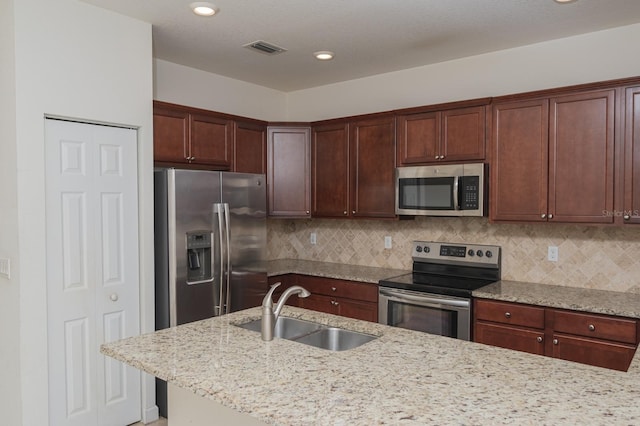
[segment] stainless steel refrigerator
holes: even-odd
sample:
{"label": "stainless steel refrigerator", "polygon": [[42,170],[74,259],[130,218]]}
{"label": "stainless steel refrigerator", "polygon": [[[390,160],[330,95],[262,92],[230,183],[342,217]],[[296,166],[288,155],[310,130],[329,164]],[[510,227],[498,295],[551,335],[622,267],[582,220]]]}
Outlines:
{"label": "stainless steel refrigerator", "polygon": [[[266,184],[264,175],[177,169],[168,168],[154,170],[155,230],[155,318],[157,330],[260,305],[268,287],[264,261],[266,253]],[[166,406],[163,407],[166,389],[160,380],[157,399],[162,415],[166,415]]]}

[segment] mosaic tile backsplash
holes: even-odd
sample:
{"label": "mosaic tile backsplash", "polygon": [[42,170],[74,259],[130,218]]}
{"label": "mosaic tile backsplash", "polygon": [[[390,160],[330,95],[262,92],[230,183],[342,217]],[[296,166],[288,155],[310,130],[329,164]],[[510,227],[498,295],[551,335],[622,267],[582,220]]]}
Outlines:
{"label": "mosaic tile backsplash", "polygon": [[[372,220],[324,220],[320,219],[298,220],[268,219],[268,256],[269,260],[289,258],[411,270],[411,242],[417,240],[498,245],[502,247],[502,279],[585,288],[630,292],[640,292],[640,226],[604,227],[552,224],[490,224],[487,218],[450,218],[416,217],[415,220],[394,221]],[[557,262],[547,261],[548,246],[558,246],[559,258]],[[392,236],[392,249],[384,249],[384,236]],[[317,245],[310,244],[310,235],[314,231],[317,235]]]}

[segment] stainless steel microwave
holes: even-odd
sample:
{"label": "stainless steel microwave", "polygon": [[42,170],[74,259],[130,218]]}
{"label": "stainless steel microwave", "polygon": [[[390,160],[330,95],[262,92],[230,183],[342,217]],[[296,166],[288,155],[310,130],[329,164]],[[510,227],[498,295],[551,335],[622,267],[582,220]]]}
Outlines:
{"label": "stainless steel microwave", "polygon": [[395,211],[397,215],[457,216],[485,216],[485,163],[472,163],[470,164],[459,164],[405,167],[396,168],[396,188]]}

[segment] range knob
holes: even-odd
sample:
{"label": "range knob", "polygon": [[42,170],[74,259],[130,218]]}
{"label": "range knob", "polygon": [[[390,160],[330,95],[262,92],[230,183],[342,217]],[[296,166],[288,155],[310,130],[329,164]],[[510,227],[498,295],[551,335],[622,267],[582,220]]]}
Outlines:
{"label": "range knob", "polygon": [[425,253],[429,253],[430,251],[430,247],[428,246],[424,246],[423,249]]}
{"label": "range knob", "polygon": [[475,252],[471,249],[468,250],[468,254],[471,258],[472,257],[475,255]]}
{"label": "range knob", "polygon": [[483,257],[483,252],[481,250],[477,250],[476,255],[479,257]]}
{"label": "range knob", "polygon": [[421,246],[417,246],[416,249],[417,252],[420,253],[422,252],[422,248]]}
{"label": "range knob", "polygon": [[485,255],[487,258],[491,258],[493,255],[491,251],[489,250],[488,249],[485,253]]}

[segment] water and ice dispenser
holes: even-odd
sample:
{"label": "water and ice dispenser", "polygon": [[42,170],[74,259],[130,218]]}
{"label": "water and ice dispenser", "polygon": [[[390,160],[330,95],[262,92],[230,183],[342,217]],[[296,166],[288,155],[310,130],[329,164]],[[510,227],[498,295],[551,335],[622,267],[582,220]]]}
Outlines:
{"label": "water and ice dispenser", "polygon": [[196,231],[187,233],[187,242],[186,246],[187,252],[187,284],[197,284],[203,282],[210,282],[213,277],[212,264],[212,235],[211,231]]}

